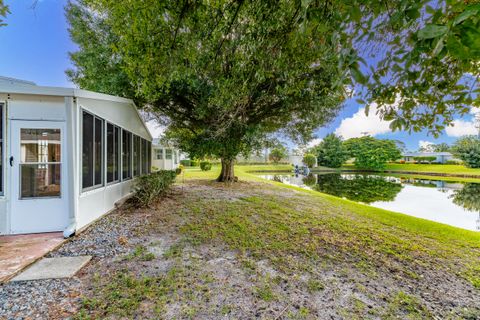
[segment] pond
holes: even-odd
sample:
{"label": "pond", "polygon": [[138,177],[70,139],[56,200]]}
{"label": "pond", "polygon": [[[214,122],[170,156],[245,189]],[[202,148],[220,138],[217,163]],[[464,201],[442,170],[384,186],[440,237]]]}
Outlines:
{"label": "pond", "polygon": [[400,177],[395,176],[368,174],[350,174],[329,173],[325,174],[311,174],[307,176],[282,174],[260,175],[264,178],[317,191],[384,209],[434,221],[470,230],[480,231],[480,183],[472,183],[445,181],[437,178],[429,179],[421,179],[404,176]]}

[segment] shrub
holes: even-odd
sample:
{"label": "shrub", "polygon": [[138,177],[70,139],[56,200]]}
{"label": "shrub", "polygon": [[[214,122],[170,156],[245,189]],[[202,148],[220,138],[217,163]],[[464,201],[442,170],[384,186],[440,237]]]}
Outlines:
{"label": "shrub", "polygon": [[311,154],[305,154],[303,158],[303,163],[310,168],[312,168],[316,163],[316,159],[315,155]]}
{"label": "shrub", "polygon": [[475,136],[466,136],[461,138],[456,141],[453,147],[453,152],[457,158],[461,159],[468,167],[475,168],[480,168],[480,139]]}
{"label": "shrub", "polygon": [[191,159],[190,164],[192,167],[196,167],[199,166],[199,161],[197,160],[192,160]]}
{"label": "shrub", "polygon": [[136,207],[149,207],[154,201],[167,192],[170,187],[175,181],[176,175],[175,171],[171,170],[160,170],[147,175],[140,176],[136,179],[132,199],[132,201]]}
{"label": "shrub", "polygon": [[211,170],[212,166],[211,162],[207,161],[201,161],[200,163],[200,167],[202,171],[207,171]]}
{"label": "shrub", "polygon": [[421,163],[426,162],[430,163],[435,161],[438,159],[434,156],[419,156],[417,157],[413,157],[414,161],[419,162]]}
{"label": "shrub", "polygon": [[184,168],[184,167],[181,163],[178,168],[175,169],[176,176],[177,175],[179,175],[183,172]]}
{"label": "shrub", "polygon": [[460,165],[462,164],[461,161],[455,160],[448,160],[444,163],[450,165]]}
{"label": "shrub", "polygon": [[190,167],[191,165],[192,160],[188,159],[183,159],[185,160],[180,160],[180,164],[184,166],[185,167]]}

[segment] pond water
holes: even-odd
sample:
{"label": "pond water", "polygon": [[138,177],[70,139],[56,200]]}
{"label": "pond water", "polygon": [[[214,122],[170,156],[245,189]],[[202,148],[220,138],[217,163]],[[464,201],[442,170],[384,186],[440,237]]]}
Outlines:
{"label": "pond water", "polygon": [[444,181],[436,177],[431,180],[427,179],[419,179],[406,176],[400,177],[394,176],[367,174],[350,174],[329,173],[325,174],[312,174],[308,176],[279,174],[272,175],[261,175],[263,178],[314,190],[376,207],[438,222],[470,230],[480,231],[480,183],[471,183]]}

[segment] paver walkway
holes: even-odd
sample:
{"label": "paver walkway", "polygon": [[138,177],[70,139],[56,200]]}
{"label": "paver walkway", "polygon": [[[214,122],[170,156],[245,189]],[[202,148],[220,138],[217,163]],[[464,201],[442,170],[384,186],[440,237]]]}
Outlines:
{"label": "paver walkway", "polygon": [[65,241],[61,232],[55,232],[51,233],[46,233],[19,235],[0,236],[0,283],[8,281],[12,277],[24,268],[37,260],[58,246]]}

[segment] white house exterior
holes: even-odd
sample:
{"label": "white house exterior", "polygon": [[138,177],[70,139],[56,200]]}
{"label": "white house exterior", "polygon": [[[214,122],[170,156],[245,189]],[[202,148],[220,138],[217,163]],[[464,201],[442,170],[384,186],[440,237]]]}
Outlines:
{"label": "white house exterior", "polygon": [[403,154],[403,159],[407,162],[413,162],[415,157],[434,157],[437,159],[436,160],[432,162],[440,163],[445,163],[448,161],[461,161],[457,159],[449,152],[408,152]]}
{"label": "white house exterior", "polygon": [[160,139],[153,139],[152,150],[152,166],[161,170],[174,170],[179,167],[180,159],[180,152],[178,149],[168,146],[160,144]]}
{"label": "white house exterior", "polygon": [[0,234],[13,234],[64,231],[69,234],[82,228],[114,208],[115,203],[131,194],[133,177],[151,171],[151,136],[132,100],[76,89],[37,86],[32,83],[5,78],[0,79]]}

